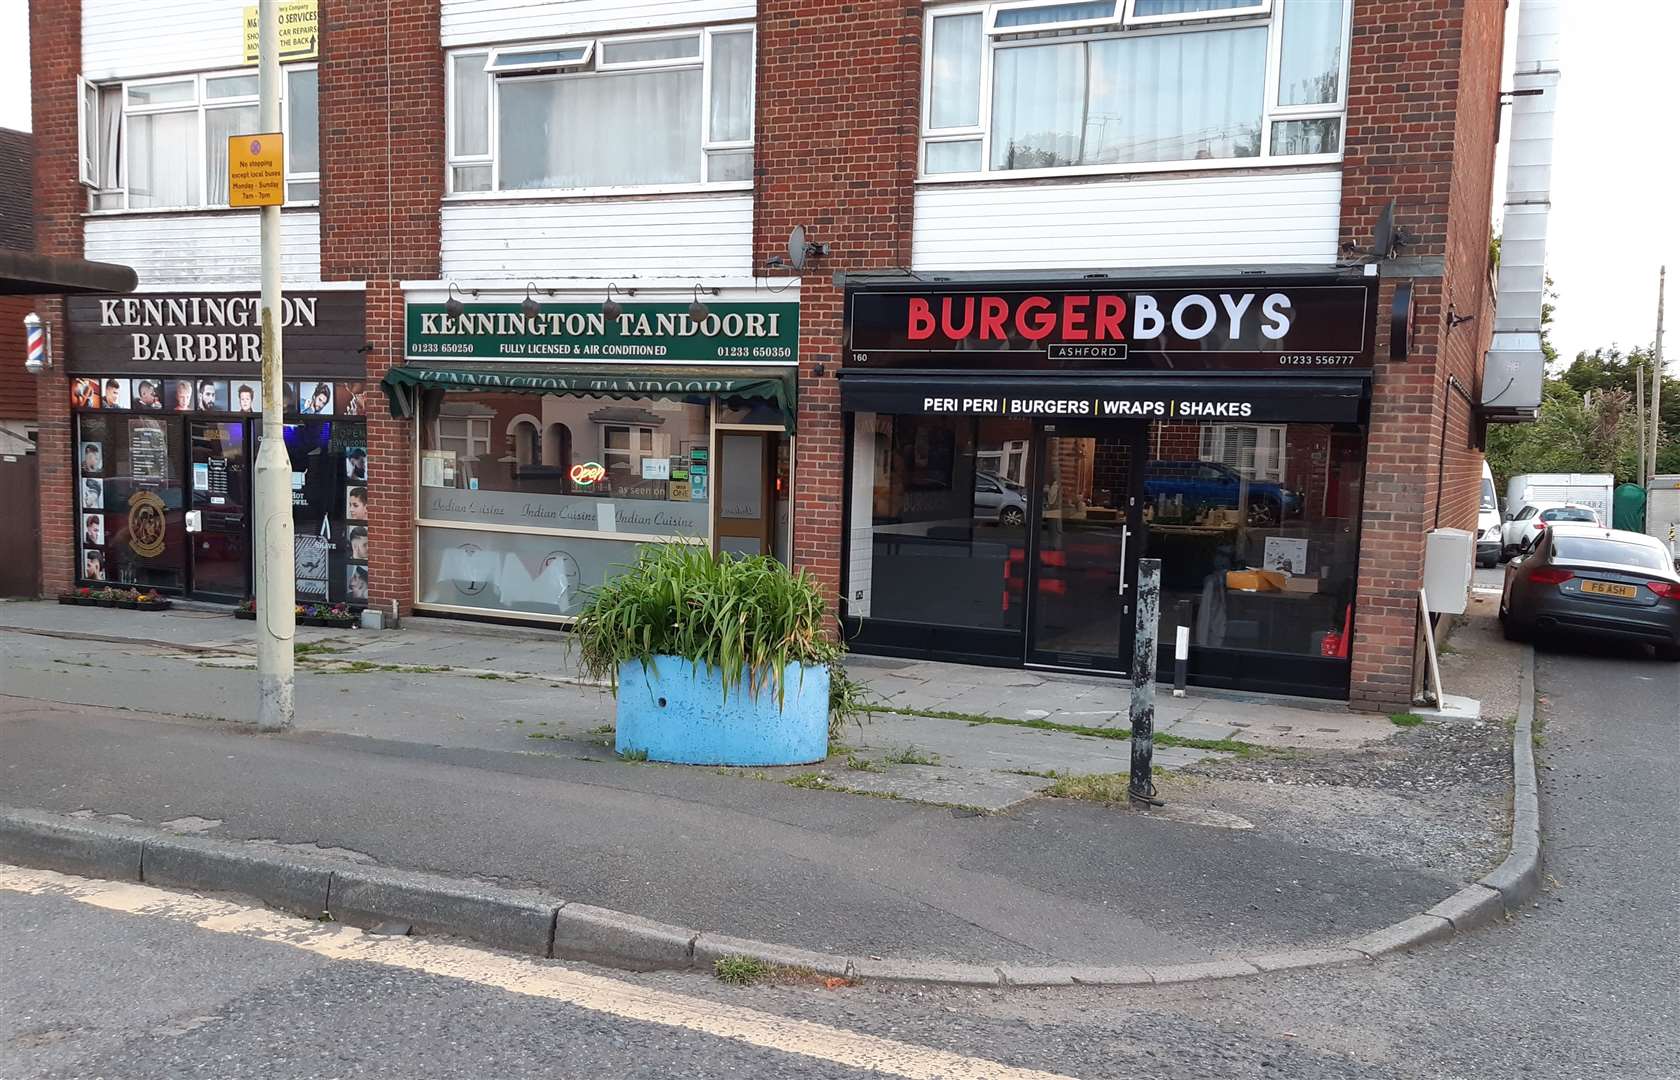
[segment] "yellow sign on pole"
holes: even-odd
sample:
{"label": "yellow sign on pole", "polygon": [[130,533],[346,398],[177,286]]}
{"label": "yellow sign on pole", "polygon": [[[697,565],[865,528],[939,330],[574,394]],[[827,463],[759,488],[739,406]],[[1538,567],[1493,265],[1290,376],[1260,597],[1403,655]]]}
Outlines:
{"label": "yellow sign on pole", "polygon": [[284,202],[284,150],[282,133],[275,133],[228,136],[229,204],[234,207],[282,206]]}
{"label": "yellow sign on pole", "polygon": [[[291,61],[312,60],[318,57],[318,21],[317,0],[285,0],[278,9],[280,59],[282,63]],[[249,64],[258,62],[258,7],[248,6],[243,9],[243,41],[245,62]]]}

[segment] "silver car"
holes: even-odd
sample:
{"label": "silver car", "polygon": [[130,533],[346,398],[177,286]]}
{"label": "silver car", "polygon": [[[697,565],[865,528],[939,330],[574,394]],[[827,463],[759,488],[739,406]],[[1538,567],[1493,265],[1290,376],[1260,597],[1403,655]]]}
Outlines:
{"label": "silver car", "polygon": [[1506,638],[1523,641],[1539,632],[1570,631],[1653,644],[1660,658],[1680,662],[1680,574],[1664,543],[1644,534],[1559,522],[1540,533],[1531,552],[1507,565],[1499,615]]}
{"label": "silver car", "polygon": [[1006,479],[993,473],[977,472],[975,476],[973,515],[976,520],[994,521],[1007,526],[1021,526],[1025,521],[1027,505],[1024,491],[1017,485]]}

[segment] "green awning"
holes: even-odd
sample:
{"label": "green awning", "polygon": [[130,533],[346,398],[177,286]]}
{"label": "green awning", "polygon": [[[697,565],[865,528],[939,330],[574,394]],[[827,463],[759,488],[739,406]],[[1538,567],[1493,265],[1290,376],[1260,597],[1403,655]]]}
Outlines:
{"label": "green awning", "polygon": [[447,367],[411,364],[392,368],[381,382],[394,416],[413,416],[416,391],[431,390],[640,398],[685,399],[698,396],[760,400],[776,406],[782,414],[787,431],[793,432],[797,383],[792,372],[763,373],[735,368],[693,366],[675,370],[608,368],[466,365]]}

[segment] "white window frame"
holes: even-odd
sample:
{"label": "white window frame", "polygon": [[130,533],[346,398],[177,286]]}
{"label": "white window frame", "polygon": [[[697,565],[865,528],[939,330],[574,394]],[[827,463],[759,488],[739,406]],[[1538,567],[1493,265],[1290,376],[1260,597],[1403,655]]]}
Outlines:
{"label": "white window frame", "polygon": [[[671,28],[645,33],[603,35],[588,39],[568,39],[548,42],[466,46],[445,51],[445,201],[475,201],[583,198],[625,194],[670,194],[752,190],[753,180],[708,181],[713,154],[755,149],[757,66],[755,23],[730,23],[714,26]],[[676,70],[697,67],[701,72],[700,182],[602,187],[503,190],[501,184],[499,134],[499,82],[501,78],[556,79],[587,77],[598,73],[643,70]],[[749,110],[749,137],[742,140],[713,139],[711,130],[712,48],[715,37],[735,33],[752,34],[751,86],[755,89]],[[485,55],[485,74],[489,81],[487,154],[456,154],[453,141],[457,126],[455,83],[457,57]],[[701,40],[698,56],[662,60],[603,62],[604,46],[697,37]],[[550,64],[491,70],[496,53],[581,45],[587,41],[592,44],[587,61],[562,66]],[[484,191],[456,191],[456,168],[487,165],[491,168],[491,187]]]}
{"label": "white window frame", "polygon": [[[1257,0],[1252,6],[1226,11],[1134,16],[1135,0],[1117,0],[1115,17],[1054,24],[1041,28],[994,27],[998,11],[1054,5],[1068,0],[1014,0],[1010,2],[965,2],[928,4],[924,11],[920,125],[916,183],[930,184],[1028,180],[1046,178],[1306,166],[1341,163],[1346,136],[1346,113],[1353,0],[1342,0],[1342,43],[1337,102],[1278,107],[1282,31],[1290,0]],[[1224,30],[1245,27],[1267,27],[1268,33],[1260,130],[1261,144],[1258,156],[1218,159],[1061,166],[1036,169],[998,170],[991,169],[994,57],[998,49],[1033,46],[1052,41],[1086,41]],[[982,21],[978,125],[938,128],[932,126],[932,50],[935,19],[977,13]],[[1275,121],[1335,118],[1342,120],[1337,152],[1323,154],[1272,156],[1272,129]],[[980,142],[980,170],[971,172],[928,173],[926,152],[931,144],[976,141]]]}
{"label": "white window frame", "polygon": [[[208,203],[209,179],[205,149],[206,113],[215,109],[255,105],[259,100],[256,94],[208,98],[207,81],[225,77],[249,77],[256,74],[255,68],[236,68],[166,76],[96,82],[77,76],[82,126],[93,123],[95,139],[98,135],[98,115],[86,116],[89,90],[97,98],[100,88],[117,87],[122,110],[117,187],[99,188],[97,175],[80,177],[81,182],[99,195],[120,196],[120,206],[88,211],[90,216],[214,211],[231,209],[228,203]],[[195,205],[132,207],[129,203],[129,120],[131,116],[195,112],[197,133],[193,149],[199,184],[199,202]],[[285,177],[288,192],[292,183],[320,182],[320,172],[294,173],[289,170],[291,118],[285,91],[292,71],[318,70],[318,63],[286,64],[282,69],[280,111],[282,133],[288,146]],[[131,88],[190,82],[194,85],[192,100],[135,106],[128,101]],[[97,162],[85,160],[87,145],[84,137],[78,153],[84,157],[83,164],[98,170]],[[319,204],[317,199],[287,201],[286,205],[310,206]]]}
{"label": "white window frame", "polygon": [[[1198,459],[1204,462],[1222,464],[1240,473],[1250,482],[1283,483],[1287,470],[1287,424],[1211,424],[1201,427],[1198,446]],[[1230,440],[1236,433],[1253,430],[1255,460],[1252,468],[1245,471],[1240,462],[1230,459]],[[1275,438],[1275,453],[1272,460],[1263,467],[1261,461],[1264,436]]]}

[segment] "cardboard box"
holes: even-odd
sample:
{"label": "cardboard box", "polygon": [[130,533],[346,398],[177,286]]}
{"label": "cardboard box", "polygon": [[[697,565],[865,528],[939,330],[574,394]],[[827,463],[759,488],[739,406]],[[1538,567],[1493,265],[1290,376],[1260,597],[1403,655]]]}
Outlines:
{"label": "cardboard box", "polygon": [[1285,580],[1284,575],[1275,571],[1257,570],[1233,570],[1227,572],[1226,588],[1247,591],[1281,591]]}
{"label": "cardboard box", "polygon": [[1320,582],[1318,578],[1298,574],[1293,576],[1285,578],[1282,583],[1282,591],[1289,593],[1306,593],[1310,594],[1319,592]]}

